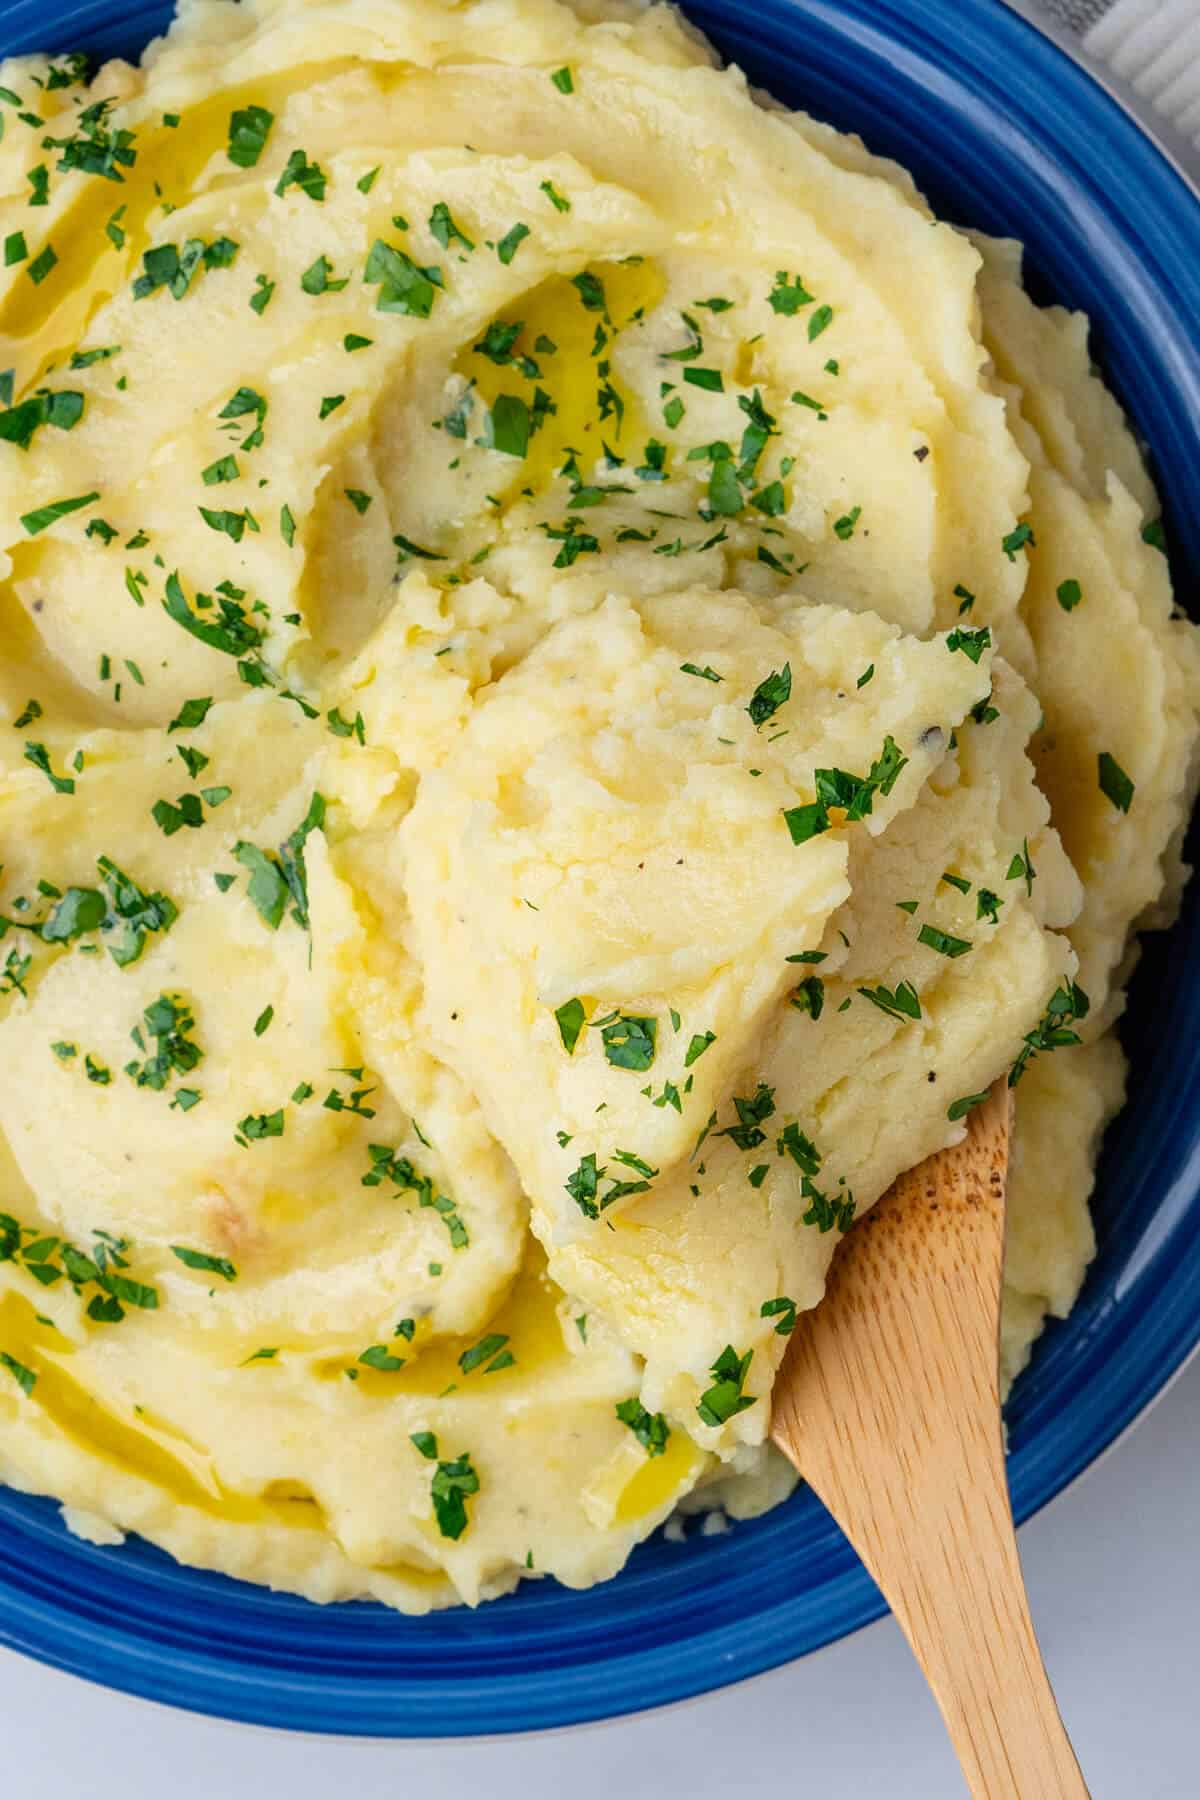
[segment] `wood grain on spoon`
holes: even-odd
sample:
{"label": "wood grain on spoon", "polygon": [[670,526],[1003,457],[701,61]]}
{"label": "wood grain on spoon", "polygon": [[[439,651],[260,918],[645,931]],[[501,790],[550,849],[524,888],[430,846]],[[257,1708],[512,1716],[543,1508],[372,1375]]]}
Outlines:
{"label": "wood grain on spoon", "polygon": [[969,1116],[966,1138],[903,1176],[839,1246],[823,1304],[798,1323],[774,1388],[772,1437],[839,1521],[903,1628],[933,1690],[973,1794],[992,1800],[1069,1800],[1088,1794],[1056,1706],[1034,1634],[1015,1540],[1005,1471],[998,1386],[998,1340],[1010,1116],[1009,1092],[1001,1084]]}

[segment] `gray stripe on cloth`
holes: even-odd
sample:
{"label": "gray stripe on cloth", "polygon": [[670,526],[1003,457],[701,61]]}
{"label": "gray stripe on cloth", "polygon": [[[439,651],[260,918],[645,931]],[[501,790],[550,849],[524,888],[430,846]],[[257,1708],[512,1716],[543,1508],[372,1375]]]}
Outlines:
{"label": "gray stripe on cloth", "polygon": [[1116,0],[1037,0],[1040,7],[1060,24],[1067,27],[1082,36],[1097,25],[1114,4]]}

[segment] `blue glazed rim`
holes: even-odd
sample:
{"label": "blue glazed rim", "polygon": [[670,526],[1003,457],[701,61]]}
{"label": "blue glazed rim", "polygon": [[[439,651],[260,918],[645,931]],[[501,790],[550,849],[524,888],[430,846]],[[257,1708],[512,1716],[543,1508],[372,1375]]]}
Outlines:
{"label": "blue glazed rim", "polygon": [[[69,1538],[52,1503],[0,1490],[0,1644],[131,1693],[223,1717],[300,1730],[378,1737],[461,1736],[531,1730],[605,1718],[680,1700],[776,1666],[851,1632],[882,1614],[882,1599],[818,1503],[808,1493],[722,1537],[643,1545],[617,1580],[581,1594],[540,1583],[482,1609],[411,1621],[369,1604],[324,1609],[176,1564],[144,1543],[106,1551]],[[684,10],[756,83],[865,139],[911,168],[942,215],[1026,240],[1035,291],[1092,313],[1095,355],[1152,450],[1180,596],[1195,592],[1200,571],[1200,511],[1185,504],[1200,488],[1200,206],[1178,173],[1109,95],[1047,39],[997,0],[691,0]],[[1146,950],[1123,1033],[1133,1064],[1130,1104],[1107,1141],[1095,1207],[1101,1249],[1072,1319],[1049,1330],[1010,1404],[1011,1481],[1017,1518],[1026,1519],[1106,1449],[1180,1368],[1200,1337],[1200,898],[1194,891],[1173,933]],[[166,6],[96,1],[51,12],[41,0],[0,1],[0,41],[11,54],[42,48],[130,54],[165,23]]]}

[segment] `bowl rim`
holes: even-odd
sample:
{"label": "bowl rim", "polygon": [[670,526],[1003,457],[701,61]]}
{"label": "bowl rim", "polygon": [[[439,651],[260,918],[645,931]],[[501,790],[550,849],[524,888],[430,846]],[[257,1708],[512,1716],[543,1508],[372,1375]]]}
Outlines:
{"label": "bowl rim", "polygon": [[[864,1574],[842,1616],[822,1626],[796,1621],[788,1634],[775,1624],[724,1626],[706,1636],[634,1652],[607,1665],[608,1690],[590,1695],[569,1670],[527,1677],[524,1690],[499,1681],[484,1694],[468,1683],[481,1714],[439,1730],[449,1713],[395,1681],[367,1694],[344,1692],[319,1671],[302,1680],[163,1650],[160,1645],[71,1617],[53,1599],[18,1595],[7,1583],[0,1553],[0,1644],[132,1695],[230,1720],[311,1733],[315,1707],[324,1713],[319,1734],[381,1740],[418,1736],[432,1741],[545,1732],[664,1708],[755,1676],[847,1636],[887,1611]],[[1074,192],[1100,193],[1100,165],[1069,164],[1062,121],[1068,118],[1092,147],[1102,144],[1126,194],[1136,191],[1145,208],[1137,229],[1167,223],[1191,244],[1194,270],[1200,271],[1200,195],[1167,151],[1100,75],[1000,0],[772,0],[685,0],[684,8],[719,42],[770,24],[781,30],[790,15],[820,23],[847,41],[922,58],[943,77],[943,97],[1008,96],[993,71],[1020,65],[1026,114],[1038,95],[1051,121]],[[1115,1445],[1180,1374],[1200,1344],[1200,1268],[1193,1278],[1179,1270],[1171,1316],[1159,1333],[1164,1361],[1144,1356],[1137,1377],[1124,1380],[1119,1403],[1079,1442],[1037,1459],[1014,1497],[1020,1522],[1058,1495]],[[1187,1075],[1173,1096],[1157,1096],[1155,1122],[1189,1138],[1189,1154],[1175,1160],[1176,1226],[1193,1207],[1200,1184],[1200,1126],[1185,1117],[1200,1088],[1200,1045],[1179,1057]],[[19,44],[102,22],[113,7],[90,0],[49,24],[29,0],[19,0],[7,19],[0,15],[0,38]],[[1164,264],[1180,271],[1173,316],[1200,347],[1200,276],[1185,282],[1180,250],[1164,242],[1153,268],[1161,288]],[[1200,393],[1200,350],[1186,361],[1192,389]],[[1191,426],[1192,460],[1200,471],[1200,426]],[[1144,1239],[1146,1259],[1157,1253],[1152,1220]],[[0,1490],[0,1523],[4,1522],[9,1490]],[[544,1691],[555,1682],[562,1696],[552,1703]]]}

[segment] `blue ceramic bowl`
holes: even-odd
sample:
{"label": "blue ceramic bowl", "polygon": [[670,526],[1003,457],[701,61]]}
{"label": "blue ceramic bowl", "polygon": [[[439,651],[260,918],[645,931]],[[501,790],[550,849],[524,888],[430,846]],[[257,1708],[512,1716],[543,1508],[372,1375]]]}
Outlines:
{"label": "blue ceramic bowl", "polygon": [[[616,1581],[582,1594],[539,1583],[473,1614],[461,1610],[413,1621],[368,1604],[324,1608],[184,1568],[140,1542],[104,1551],[69,1537],[53,1504],[0,1491],[0,1643],[120,1689],[235,1719],[342,1734],[413,1736],[509,1732],[602,1718],[690,1696],[785,1662],[856,1629],[883,1611],[879,1594],[819,1504],[808,1493],[723,1537],[644,1545]],[[995,0],[687,0],[685,10],[751,78],[784,100],[853,131],[912,170],[942,215],[1025,239],[1036,291],[1091,313],[1096,357],[1152,450],[1181,597],[1194,595],[1200,569],[1200,205],[1195,196],[1115,102],[1050,43]],[[1129,1104],[1107,1141],[1095,1206],[1100,1250],[1076,1312],[1047,1333],[1011,1401],[1011,1481],[1018,1518],[1027,1518],[1099,1455],[1168,1381],[1200,1338],[1200,890],[1194,887],[1182,921],[1143,959],[1124,1033],[1134,1069]],[[168,21],[168,5],[127,0],[0,0],[0,47],[9,52],[44,49],[133,54]]]}

